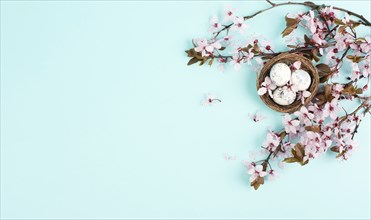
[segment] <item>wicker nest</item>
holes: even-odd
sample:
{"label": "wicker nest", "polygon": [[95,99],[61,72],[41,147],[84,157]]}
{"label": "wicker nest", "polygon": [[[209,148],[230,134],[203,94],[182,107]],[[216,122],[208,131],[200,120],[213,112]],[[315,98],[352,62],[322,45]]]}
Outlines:
{"label": "wicker nest", "polygon": [[[311,61],[303,56],[293,53],[285,53],[277,56],[267,61],[263,67],[259,76],[257,80],[257,89],[259,89],[266,76],[269,76],[270,70],[273,65],[280,62],[290,65],[296,61],[301,61],[301,69],[307,71],[311,77],[311,84],[308,90],[312,94],[304,100],[304,105],[306,105],[313,99],[316,94],[319,84],[319,78],[318,73],[316,68]],[[280,105],[274,102],[267,92],[265,95],[259,96],[265,104],[272,109],[279,112],[287,113],[291,113],[296,111],[300,109],[303,105],[300,100],[295,100],[292,104],[285,106]]]}

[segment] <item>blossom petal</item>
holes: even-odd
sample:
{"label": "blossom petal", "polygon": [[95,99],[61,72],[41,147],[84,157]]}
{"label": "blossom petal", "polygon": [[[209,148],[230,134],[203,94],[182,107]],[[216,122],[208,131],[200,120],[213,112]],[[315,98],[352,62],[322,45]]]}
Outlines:
{"label": "blossom petal", "polygon": [[258,91],[258,95],[260,95],[260,96],[265,94],[267,91],[268,90],[264,87],[261,87]]}

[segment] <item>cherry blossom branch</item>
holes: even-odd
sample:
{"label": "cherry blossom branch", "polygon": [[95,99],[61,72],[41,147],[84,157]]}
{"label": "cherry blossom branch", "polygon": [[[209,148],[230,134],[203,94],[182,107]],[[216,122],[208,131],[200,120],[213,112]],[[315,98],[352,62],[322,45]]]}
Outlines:
{"label": "cherry blossom branch", "polygon": [[340,125],[350,116],[355,116],[360,109],[365,108],[364,114],[366,114],[368,111],[370,107],[369,101],[371,100],[371,96],[367,96],[369,97],[362,97],[363,101],[364,100],[354,111],[349,114],[347,114],[339,118],[339,125]]}
{"label": "cherry blossom branch", "polygon": [[[276,7],[288,5],[300,5],[309,7],[312,9],[314,9],[319,10],[320,8],[329,7],[325,5],[318,5],[312,2],[290,2],[292,1],[281,3],[275,4],[268,0],[265,0],[272,6],[268,8],[260,11],[250,16],[243,17],[249,19],[251,16],[251,18],[263,12],[271,9]],[[345,12],[352,16],[359,17],[357,18],[362,19],[359,22],[364,25],[367,26],[371,26],[371,22],[367,20],[364,16],[348,10],[338,7],[333,7],[333,9],[335,9],[339,11]]]}
{"label": "cherry blossom branch", "polygon": [[[292,1],[281,3],[274,3],[269,0],[265,0],[272,6],[267,8],[256,12],[251,15],[245,16],[243,17],[245,21],[253,18],[258,15],[262,13],[270,10],[277,7],[291,5],[300,5],[308,7],[314,10],[315,8],[318,12],[320,8],[328,7],[324,5],[318,5],[312,2],[290,2]],[[360,23],[366,26],[371,26],[371,22],[367,20],[364,16],[348,10],[346,9],[341,8],[337,7],[332,7],[337,10],[345,12],[352,16],[358,17],[360,19]],[[216,38],[222,32],[230,29],[233,24],[234,23],[230,23],[232,24],[226,25],[220,30],[214,33],[215,34],[214,38]],[[325,22],[327,26],[328,27],[327,23]]]}
{"label": "cherry blossom branch", "polygon": [[[223,70],[226,63],[230,62],[237,71],[243,63],[256,65],[253,70],[258,74],[265,61],[283,53],[298,53],[318,63],[316,67],[319,74],[321,86],[311,103],[304,106],[292,114],[285,114],[283,120],[284,131],[268,131],[266,139],[260,147],[266,150],[267,156],[261,160],[246,165],[250,178],[251,185],[256,189],[263,184],[266,174],[269,178],[275,175],[271,162],[273,158],[280,158],[284,162],[305,165],[330,149],[338,153],[336,157],[347,160],[353,151],[355,143],[353,139],[358,130],[363,117],[370,112],[370,104],[371,96],[361,96],[367,90],[370,79],[371,71],[369,59],[371,52],[371,38],[367,36],[358,37],[355,28],[360,25],[371,26],[370,22],[361,15],[342,8],[315,4],[311,2],[290,2],[275,3],[271,0],[265,0],[270,6],[247,16],[241,17],[235,15],[235,9],[227,8],[225,19],[234,21],[225,25],[219,23],[217,17],[213,17],[211,26],[209,30],[215,30],[214,35],[211,39],[198,39],[197,42],[192,42],[194,47],[186,51],[190,58],[188,65],[198,63],[202,65],[206,63],[211,66],[215,60],[219,64],[218,69]],[[276,52],[269,41],[263,38],[257,38],[249,39],[248,43],[241,43],[233,44],[232,36],[228,35],[230,31],[238,31],[242,34],[247,26],[243,22],[267,11],[284,5],[302,5],[310,8],[307,12],[291,15],[285,17],[286,27],[282,33],[282,37],[286,37],[288,50]],[[351,63],[352,70],[347,72],[348,83],[329,83],[330,79],[339,74],[345,60]],[[339,104],[341,100],[353,100],[358,99],[361,103],[350,113],[340,114],[341,107]],[[265,92],[273,93],[277,87],[267,78],[258,90],[259,96]],[[360,19],[359,21],[350,20],[347,15],[341,18],[336,16],[334,9],[345,12]],[[304,101],[310,91],[297,92],[296,100]],[[294,36],[295,30],[301,27],[308,32],[303,37]],[[227,35],[221,39],[217,39],[220,33],[226,31]],[[295,70],[301,67],[294,66],[296,62],[289,67]],[[290,81],[286,86],[291,89]],[[212,103],[215,99],[211,99],[207,103]]]}
{"label": "cherry blossom branch", "polygon": [[[292,53],[303,52],[307,51],[308,52],[314,50],[314,49],[325,48],[329,47],[334,46],[334,43],[330,43],[322,46],[302,47],[301,47],[290,50],[278,52],[266,53],[261,52],[257,54],[253,55],[256,56],[263,56],[261,57],[270,56],[275,56],[284,53]],[[218,54],[220,55],[214,55],[211,57],[216,58],[230,59],[233,57],[229,55],[228,56],[222,55],[219,52]],[[246,56],[242,56],[243,59]]]}

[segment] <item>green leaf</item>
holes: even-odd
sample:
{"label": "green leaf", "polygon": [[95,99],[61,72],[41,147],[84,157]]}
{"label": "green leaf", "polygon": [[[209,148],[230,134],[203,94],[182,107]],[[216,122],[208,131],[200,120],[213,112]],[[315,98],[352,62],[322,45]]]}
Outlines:
{"label": "green leaf", "polygon": [[288,28],[287,26],[281,34],[282,34],[282,37],[284,37],[290,34],[296,27],[290,26]]}
{"label": "green leaf", "polygon": [[358,56],[350,55],[345,56],[348,58],[346,59],[348,59],[355,63],[358,63],[364,59],[364,56]]}
{"label": "green leaf", "polygon": [[253,48],[253,52],[255,53],[259,53],[260,52],[260,48],[259,47],[256,43]]}
{"label": "green leaf", "polygon": [[357,88],[356,91],[357,94],[363,94],[363,89],[361,88]]}
{"label": "green leaf", "polygon": [[297,25],[300,21],[300,20],[293,18],[289,18],[286,14],[285,18],[286,22],[286,26],[288,27]]}
{"label": "green leaf", "polygon": [[302,162],[304,161],[300,162],[301,166],[303,166],[307,164],[308,164],[309,160],[305,160],[307,161]]}
{"label": "green leaf", "polygon": [[212,58],[208,63],[209,67],[210,66],[213,64],[214,58]]}
{"label": "green leaf", "polygon": [[289,157],[291,158],[286,158],[282,161],[288,163],[293,163],[300,162],[300,160],[298,160],[298,159],[294,157]]}
{"label": "green leaf", "polygon": [[335,18],[334,23],[337,25],[345,25],[345,23],[343,22],[341,22],[343,21],[337,18]]}

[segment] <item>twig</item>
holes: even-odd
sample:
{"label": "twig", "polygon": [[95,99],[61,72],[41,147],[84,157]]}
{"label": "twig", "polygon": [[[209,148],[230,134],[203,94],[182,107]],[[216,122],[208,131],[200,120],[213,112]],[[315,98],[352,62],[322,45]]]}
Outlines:
{"label": "twig", "polygon": [[[289,5],[300,5],[305,6],[317,11],[321,8],[325,7],[329,7],[330,6],[322,5],[318,5],[312,2],[291,2],[291,1],[280,3],[274,3],[270,0],[266,0],[271,6],[265,9],[258,11],[251,15],[246,16],[242,17],[246,20],[253,18],[258,15],[264,12],[272,9],[277,7]],[[371,22],[367,20],[364,16],[348,10],[346,9],[341,8],[337,7],[333,7],[333,9],[337,9],[336,10],[345,12],[352,16],[358,17],[360,19],[359,22],[364,25],[367,26],[371,26]],[[223,28],[220,30],[214,33],[215,34],[214,38],[215,38],[222,32],[226,30],[228,31],[233,24],[234,23],[227,25]]]}

